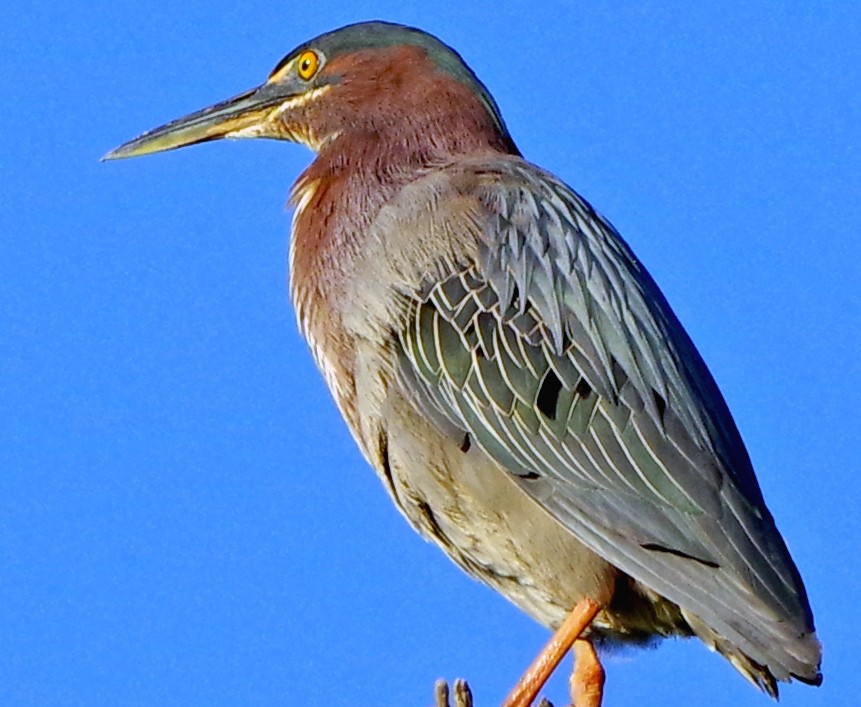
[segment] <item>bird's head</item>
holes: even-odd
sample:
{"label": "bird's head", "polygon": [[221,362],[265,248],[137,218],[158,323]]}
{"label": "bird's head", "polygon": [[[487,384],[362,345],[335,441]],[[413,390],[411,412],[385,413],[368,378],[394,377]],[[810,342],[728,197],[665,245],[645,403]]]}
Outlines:
{"label": "bird's head", "polygon": [[349,25],[302,44],[284,57],[261,86],[147,132],[107,154],[105,159],[134,157],[222,138],[270,138],[303,143],[318,153],[344,136],[357,136],[358,142],[372,140],[405,145],[425,141],[429,150],[435,141],[468,140],[476,137],[490,142],[495,149],[516,152],[493,97],[455,51],[424,31],[379,21]]}

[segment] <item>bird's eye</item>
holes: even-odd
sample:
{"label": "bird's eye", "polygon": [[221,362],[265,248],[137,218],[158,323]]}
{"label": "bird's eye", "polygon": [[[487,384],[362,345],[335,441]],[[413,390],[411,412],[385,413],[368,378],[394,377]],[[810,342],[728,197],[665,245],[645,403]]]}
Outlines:
{"label": "bird's eye", "polygon": [[297,69],[299,77],[306,81],[311,79],[317,72],[320,63],[318,55],[314,51],[308,50],[301,54],[298,61],[298,69]]}

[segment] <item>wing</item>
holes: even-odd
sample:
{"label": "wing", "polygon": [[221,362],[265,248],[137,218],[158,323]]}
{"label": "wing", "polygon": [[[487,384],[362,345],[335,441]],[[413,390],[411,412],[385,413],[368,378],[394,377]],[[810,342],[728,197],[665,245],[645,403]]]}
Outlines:
{"label": "wing", "polygon": [[440,424],[464,429],[541,504],[592,549],[625,572],[682,607],[780,679],[817,680],[820,650],[803,584],[763,499],[742,441],[724,401],[707,368],[650,276],[611,226],[566,185],[517,158],[501,158],[474,171],[479,202],[477,255],[466,262],[450,263],[411,297],[402,334],[402,374],[418,408]]}

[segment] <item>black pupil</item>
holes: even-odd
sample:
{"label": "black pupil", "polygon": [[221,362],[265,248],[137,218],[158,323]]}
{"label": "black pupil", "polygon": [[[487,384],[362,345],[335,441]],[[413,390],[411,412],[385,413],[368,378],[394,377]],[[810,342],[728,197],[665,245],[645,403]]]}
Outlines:
{"label": "black pupil", "polygon": [[310,58],[305,58],[307,59],[304,59],[301,66],[303,73],[307,73],[309,70],[311,66],[311,62]]}

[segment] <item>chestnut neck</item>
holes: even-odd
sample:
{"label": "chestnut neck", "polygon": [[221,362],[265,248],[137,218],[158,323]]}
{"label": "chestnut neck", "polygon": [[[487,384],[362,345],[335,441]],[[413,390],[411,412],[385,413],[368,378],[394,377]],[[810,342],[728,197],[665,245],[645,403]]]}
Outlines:
{"label": "chestnut neck", "polygon": [[[517,150],[507,133],[501,131],[482,103],[466,86],[438,75],[423,71],[411,77],[392,75],[391,70],[383,75],[402,86],[411,86],[410,96],[393,96],[398,100],[386,100],[386,93],[359,105],[355,115],[342,115],[336,137],[325,142],[314,161],[295,183],[292,199],[297,208],[294,218],[291,248],[291,290],[300,326],[315,348],[346,366],[350,343],[339,339],[341,310],[357,304],[344,302],[345,284],[349,279],[369,228],[381,208],[403,188],[429,172],[467,156],[517,154]],[[350,93],[348,85],[342,95]]]}
{"label": "chestnut neck", "polygon": [[[334,136],[325,142],[315,160],[300,178],[296,185],[317,181],[334,187],[338,196],[347,200],[347,209],[341,209],[341,217],[358,226],[374,216],[377,209],[399,189],[422,173],[463,156],[484,151],[517,154],[517,149],[498,117],[473,89],[436,65],[425,50],[418,46],[396,45],[391,47],[360,50],[332,59],[327,68],[336,78],[326,98],[312,108],[306,118],[323,135]],[[356,202],[364,207],[357,211]]]}

